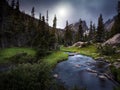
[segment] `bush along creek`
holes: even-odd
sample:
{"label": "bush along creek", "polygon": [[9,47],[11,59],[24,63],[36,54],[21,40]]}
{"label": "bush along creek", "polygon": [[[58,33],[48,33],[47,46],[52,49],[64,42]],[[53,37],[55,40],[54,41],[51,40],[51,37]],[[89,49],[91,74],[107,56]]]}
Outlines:
{"label": "bush along creek", "polygon": [[0,90],[52,90],[65,90],[64,87],[56,84],[51,73],[51,71],[55,65],[59,62],[68,58],[68,54],[65,53],[60,51],[54,51],[50,52],[50,51],[44,53],[42,50],[38,50],[29,48],[9,48],[5,49],[2,49],[0,52],[0,86]]}

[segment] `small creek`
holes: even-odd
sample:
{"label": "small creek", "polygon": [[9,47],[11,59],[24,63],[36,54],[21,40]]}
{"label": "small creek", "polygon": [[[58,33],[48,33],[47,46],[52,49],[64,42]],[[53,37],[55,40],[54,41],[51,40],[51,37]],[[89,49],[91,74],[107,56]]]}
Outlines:
{"label": "small creek", "polygon": [[[68,60],[57,64],[57,65],[53,71],[53,75],[56,79],[56,82],[63,85],[70,90],[75,86],[81,88],[86,88],[88,90],[114,90],[112,89],[116,86],[114,82],[107,78],[104,74],[108,72],[106,71],[109,71],[108,65],[109,64],[102,61],[96,61],[90,57],[89,57],[82,55],[72,55],[74,56],[69,56]],[[67,54],[72,54],[70,53],[69,53]]]}

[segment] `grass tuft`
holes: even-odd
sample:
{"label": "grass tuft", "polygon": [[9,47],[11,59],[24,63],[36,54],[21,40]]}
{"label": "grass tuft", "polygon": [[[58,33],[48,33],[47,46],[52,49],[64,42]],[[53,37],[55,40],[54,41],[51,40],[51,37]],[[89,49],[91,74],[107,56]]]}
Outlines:
{"label": "grass tuft", "polygon": [[42,61],[50,65],[52,66],[50,67],[53,67],[58,63],[64,60],[67,60],[68,58],[68,54],[64,52],[60,51],[56,51],[58,52],[54,52],[49,55],[45,57],[44,57]]}

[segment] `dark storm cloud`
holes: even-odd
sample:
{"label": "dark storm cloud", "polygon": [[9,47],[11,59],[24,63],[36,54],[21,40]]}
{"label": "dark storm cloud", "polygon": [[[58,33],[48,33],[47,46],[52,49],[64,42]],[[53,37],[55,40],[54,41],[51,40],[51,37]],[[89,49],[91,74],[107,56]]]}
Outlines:
{"label": "dark storm cloud", "polygon": [[21,0],[22,4],[25,5],[32,6],[33,5],[37,6],[35,5],[39,6],[37,5],[47,6],[45,7],[51,6],[59,2],[60,1],[62,0]]}
{"label": "dark storm cloud", "polygon": [[90,21],[91,20],[95,22],[96,23],[97,23],[97,19],[100,13],[102,13],[104,18],[104,20],[106,20],[113,17],[115,14],[116,16],[117,0],[20,0],[21,5],[21,9],[23,12],[23,10],[30,14],[31,9],[34,5],[36,13],[36,15],[37,17],[40,12],[43,13],[45,13],[47,9],[51,10],[54,9],[54,6],[62,2],[63,3],[67,3],[71,4],[71,5],[74,9],[74,14],[72,14],[70,18],[71,20],[71,22],[69,23],[75,22],[79,20],[79,18],[81,18],[85,20],[89,23]]}

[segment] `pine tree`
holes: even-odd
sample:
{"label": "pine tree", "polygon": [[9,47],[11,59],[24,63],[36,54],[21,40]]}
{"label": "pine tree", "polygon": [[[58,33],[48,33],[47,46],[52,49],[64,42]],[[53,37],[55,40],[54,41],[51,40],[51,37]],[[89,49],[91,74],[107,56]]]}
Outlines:
{"label": "pine tree", "polygon": [[50,34],[48,28],[46,28],[45,18],[46,17],[42,16],[41,27],[41,31],[40,32],[42,37],[41,38],[41,48],[48,49],[49,49],[49,38]]}
{"label": "pine tree", "polygon": [[41,23],[42,19],[41,14],[40,12],[39,17],[37,29],[39,32],[41,29]]}
{"label": "pine tree", "polygon": [[93,32],[95,36],[96,28],[96,27],[94,23],[93,26]]}
{"label": "pine tree", "polygon": [[89,36],[89,40],[92,40],[93,38],[93,29],[92,20],[90,23],[90,27]]}
{"label": "pine tree", "polygon": [[39,20],[40,22],[42,18],[41,17],[41,12],[39,15]]}
{"label": "pine tree", "polygon": [[83,31],[82,24],[82,20],[80,19],[79,29],[78,30],[76,36],[76,42],[81,41],[83,41]]}
{"label": "pine tree", "polygon": [[15,0],[12,0],[11,2],[11,6],[14,10],[15,4]]}
{"label": "pine tree", "polygon": [[72,32],[70,28],[69,27],[68,21],[66,21],[66,26],[65,30],[66,28],[64,38],[65,42],[64,40],[65,43],[65,46],[68,46],[72,44]]}
{"label": "pine tree", "polygon": [[16,5],[16,10],[19,11],[20,11],[19,2],[19,0],[17,0]]}
{"label": "pine tree", "polygon": [[118,1],[118,9],[117,10],[118,14],[115,18],[115,22],[110,33],[110,37],[111,37],[116,34],[119,33],[120,33],[120,1]]}
{"label": "pine tree", "polygon": [[58,36],[56,31],[57,29],[56,30],[57,20],[56,15],[55,15],[53,20],[53,24],[52,31],[50,33],[50,40],[49,45],[51,49],[56,49],[58,41],[57,42],[57,38]]}
{"label": "pine tree", "polygon": [[49,15],[48,9],[46,15],[46,19],[47,25],[49,20],[49,16],[48,13]]}
{"label": "pine tree", "polygon": [[120,0],[118,2],[118,14],[120,14]]}
{"label": "pine tree", "polygon": [[92,20],[90,23],[90,29],[88,39],[94,41],[95,40],[96,30],[95,24],[92,24]]}
{"label": "pine tree", "polygon": [[103,42],[104,40],[104,25],[102,15],[101,13],[98,19],[98,24],[96,36],[96,42]]}
{"label": "pine tree", "polygon": [[[46,38],[46,34],[47,34],[45,30],[45,20],[44,16],[42,16],[42,20],[40,21],[39,19],[40,22],[38,24],[37,30],[38,29],[36,34],[34,38],[33,39],[33,46],[34,46],[40,49],[40,48],[43,49],[47,48],[46,44],[47,45],[46,43],[48,42]],[[47,38],[48,38],[48,37],[47,36]]]}
{"label": "pine tree", "polygon": [[56,15],[54,16],[53,25],[53,32],[55,35],[56,31],[57,21]]}
{"label": "pine tree", "polygon": [[95,41],[96,31],[96,27],[94,23],[93,25],[93,41]]}
{"label": "pine tree", "polygon": [[31,15],[34,19],[35,13],[35,8],[33,7],[31,11]]}

